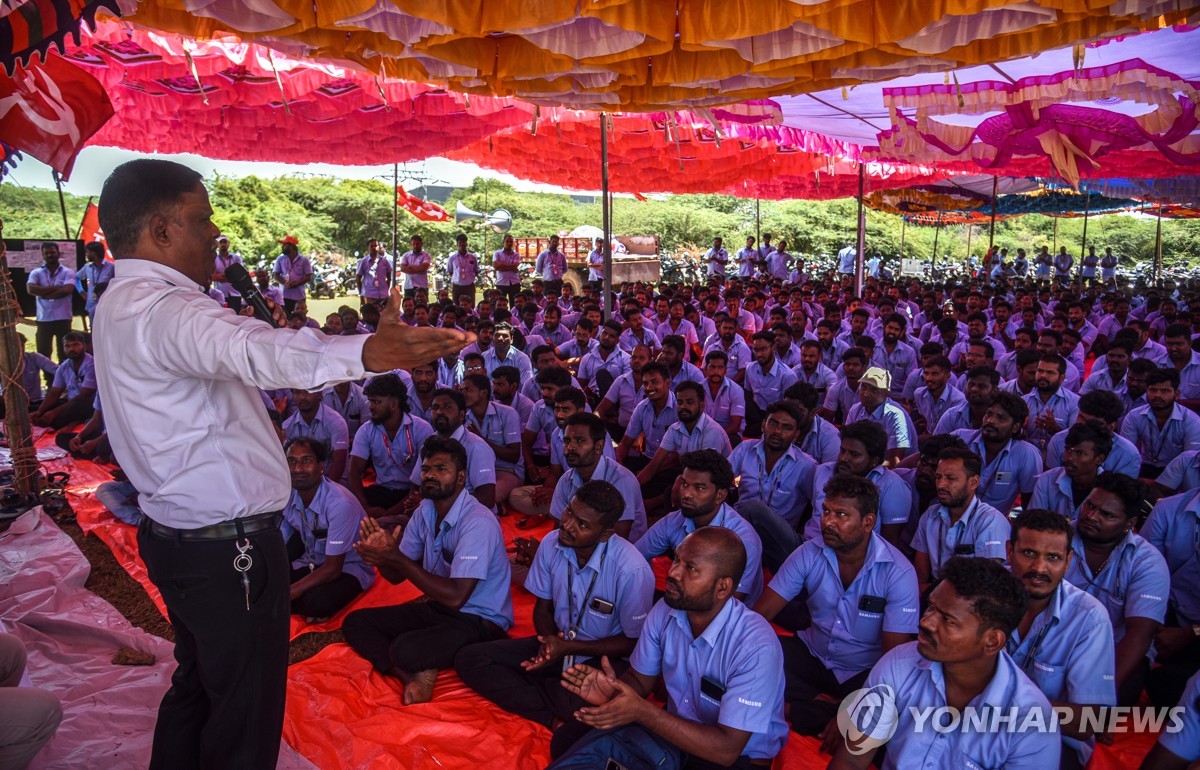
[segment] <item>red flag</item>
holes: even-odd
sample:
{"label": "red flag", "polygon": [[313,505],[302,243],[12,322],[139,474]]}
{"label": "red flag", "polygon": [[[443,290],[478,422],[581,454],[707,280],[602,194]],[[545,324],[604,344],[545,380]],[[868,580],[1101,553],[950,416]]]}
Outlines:
{"label": "red flag", "polygon": [[64,179],[69,177],[75,158],[84,145],[113,115],[113,107],[101,83],[91,75],[55,54],[50,54],[41,62],[16,67],[12,77],[0,71],[0,136],[5,136],[5,142],[56,169]]}
{"label": "red flag", "polygon": [[635,192],[633,195],[636,200],[643,202],[647,201],[646,196]]}
{"label": "red flag", "polygon": [[98,242],[104,243],[106,259],[110,261],[114,259],[112,253],[108,248],[105,237],[98,220],[98,207],[95,203],[89,202],[86,209],[81,226],[80,237],[85,243]]}
{"label": "red flag", "polygon": [[409,193],[401,186],[397,186],[396,190],[397,198],[397,205],[408,212],[421,221],[428,221],[439,222],[450,221],[452,217],[446,211],[436,204],[425,201]]}

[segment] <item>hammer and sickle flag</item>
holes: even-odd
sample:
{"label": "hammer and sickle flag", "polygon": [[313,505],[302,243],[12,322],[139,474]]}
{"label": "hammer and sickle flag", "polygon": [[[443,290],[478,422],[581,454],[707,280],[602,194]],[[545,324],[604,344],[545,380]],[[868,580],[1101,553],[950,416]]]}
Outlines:
{"label": "hammer and sickle flag", "polygon": [[101,83],[90,74],[66,61],[57,54],[51,53],[41,60],[17,66],[11,76],[0,72],[0,137],[7,144],[51,166],[65,179],[69,177],[76,157],[85,144],[113,115],[113,107]]}

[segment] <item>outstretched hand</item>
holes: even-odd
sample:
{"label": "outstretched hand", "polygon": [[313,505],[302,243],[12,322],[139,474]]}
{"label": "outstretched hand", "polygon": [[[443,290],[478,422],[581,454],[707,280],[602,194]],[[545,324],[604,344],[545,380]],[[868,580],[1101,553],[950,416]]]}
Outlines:
{"label": "outstretched hand", "polygon": [[617,676],[607,657],[601,659],[602,669],[584,664],[575,665],[563,672],[562,685],[569,691],[578,696],[587,703],[597,706],[608,702],[617,692]]}
{"label": "outstretched hand", "polygon": [[459,351],[476,339],[475,334],[453,329],[408,326],[401,319],[402,292],[397,288],[392,288],[388,303],[382,311],[376,332],[369,336],[364,345],[362,357],[365,369],[370,372],[385,372],[397,369],[407,369]]}
{"label": "outstretched hand", "polygon": [[581,708],[575,712],[575,718],[580,722],[596,729],[606,730],[613,729],[636,722],[648,703],[631,685],[617,678],[608,658],[603,657],[602,664],[604,671],[601,677],[603,684],[611,688],[612,693],[606,702]]}
{"label": "outstretched hand", "polygon": [[391,533],[379,526],[378,521],[366,516],[360,523],[359,534],[359,539],[353,546],[369,566],[378,566],[394,556],[397,551],[397,545],[402,532],[402,527],[396,526]]}

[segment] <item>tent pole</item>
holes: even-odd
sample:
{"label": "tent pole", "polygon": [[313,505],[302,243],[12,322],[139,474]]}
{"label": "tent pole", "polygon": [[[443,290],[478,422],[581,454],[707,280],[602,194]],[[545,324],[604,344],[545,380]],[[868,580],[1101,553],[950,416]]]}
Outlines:
{"label": "tent pole", "polygon": [[391,287],[394,287],[396,279],[395,272],[399,265],[398,242],[398,171],[398,163],[393,163],[393,190],[392,194],[393,200],[392,257],[393,263],[389,271]]}
{"label": "tent pole", "polygon": [[612,319],[612,288],[613,272],[612,259],[611,206],[609,182],[608,147],[608,136],[609,116],[603,111],[600,115],[601,149],[602,213],[604,236],[604,269],[602,307],[603,317],[606,321]]}
{"label": "tent pole", "polygon": [[968,227],[967,250],[967,259],[969,263],[971,255],[971,247],[973,232],[973,224],[968,223]]}
{"label": "tent pole", "polygon": [[1085,203],[1085,208],[1081,249],[1081,254],[1079,264],[1079,279],[1081,286],[1083,282],[1083,262],[1086,254],[1087,246],[1087,236],[1088,222],[1090,210],[1090,192],[1086,194]]}
{"label": "tent pole", "polygon": [[[997,176],[992,176],[991,181],[991,226],[988,230],[988,251],[991,252],[991,247],[996,245],[996,196],[1000,191],[1000,178]],[[970,252],[971,248],[966,250]]]}
{"label": "tent pole", "polygon": [[1058,217],[1053,217],[1053,244],[1051,250],[1053,254],[1057,254],[1057,243]]}
{"label": "tent pole", "polygon": [[855,296],[861,298],[863,291],[863,274],[865,259],[865,220],[864,199],[865,177],[865,166],[859,161],[857,234],[856,245],[855,288]]}
{"label": "tent pole", "polygon": [[902,230],[901,234],[900,257],[902,261],[904,258],[905,241],[906,233],[906,219],[902,214]]}
{"label": "tent pole", "polygon": [[[33,444],[28,408],[28,396],[22,387],[6,387],[3,396],[6,412],[5,431],[12,454],[14,466],[13,488],[18,494],[31,495],[37,492],[38,463]],[[0,239],[0,371],[8,382],[14,382],[23,365],[23,351],[17,334],[16,325],[21,315],[8,267],[4,244]],[[4,229],[0,220],[0,235]]]}
{"label": "tent pole", "polygon": [[1154,278],[1156,287],[1161,289],[1162,283],[1162,210],[1163,208],[1161,202],[1158,207],[1157,217],[1154,268]]}
{"label": "tent pole", "polygon": [[760,204],[760,199],[756,195],[756,229],[755,242],[761,249],[761,227]]}
{"label": "tent pole", "polygon": [[52,170],[52,174],[57,188],[64,228],[64,234],[66,239],[70,240],[71,236],[69,227],[64,195],[62,187],[62,180],[60,175],[57,170]]}
{"label": "tent pole", "polygon": [[935,271],[936,267],[938,247],[938,240],[940,235],[941,225],[940,211],[937,215],[935,230],[935,238],[933,246],[933,253],[931,263],[931,272]]}

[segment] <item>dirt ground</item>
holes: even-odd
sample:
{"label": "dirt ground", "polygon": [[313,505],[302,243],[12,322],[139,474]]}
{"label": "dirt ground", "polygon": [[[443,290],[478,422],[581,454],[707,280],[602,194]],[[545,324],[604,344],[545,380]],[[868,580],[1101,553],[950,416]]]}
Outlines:
{"label": "dirt ground", "polygon": [[[73,539],[91,565],[91,572],[85,587],[111,604],[134,625],[145,631],[170,641],[174,641],[173,629],[138,582],[133,579],[119,564],[105,543],[97,537],[85,535],[79,526],[73,521],[60,523],[60,528]],[[339,630],[326,633],[305,634],[291,643],[289,663],[295,663],[313,656],[326,646],[344,640]]]}

